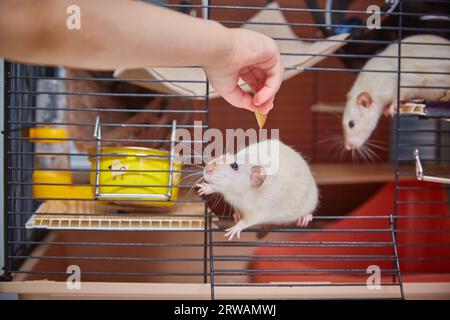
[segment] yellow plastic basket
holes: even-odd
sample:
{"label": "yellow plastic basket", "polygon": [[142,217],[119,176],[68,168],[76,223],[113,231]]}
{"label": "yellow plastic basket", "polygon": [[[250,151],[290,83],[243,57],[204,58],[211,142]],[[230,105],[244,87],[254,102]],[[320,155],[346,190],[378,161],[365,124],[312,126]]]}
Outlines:
{"label": "yellow plastic basket", "polygon": [[94,193],[97,198],[103,200],[115,200],[121,203],[132,203],[138,205],[150,205],[168,207],[173,206],[173,201],[177,199],[179,190],[178,186],[180,182],[182,165],[181,161],[173,158],[172,171],[170,169],[170,153],[166,151],[154,149],[137,147],[101,147],[99,155],[96,154],[97,149],[91,150],[89,159],[91,163],[91,170],[90,181],[94,188]]}

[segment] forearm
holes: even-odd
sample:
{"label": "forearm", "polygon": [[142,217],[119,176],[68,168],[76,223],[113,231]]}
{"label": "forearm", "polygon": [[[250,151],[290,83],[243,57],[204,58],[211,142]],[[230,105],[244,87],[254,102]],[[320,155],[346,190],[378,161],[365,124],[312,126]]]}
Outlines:
{"label": "forearm", "polygon": [[[24,62],[103,70],[110,70],[116,68],[135,68],[147,66],[167,66],[204,65],[226,56],[231,49],[230,32],[222,25],[137,1],[121,0],[27,0],[0,0],[0,56],[10,59]],[[72,4],[78,5],[81,10],[81,29],[69,30],[66,26],[67,13],[66,8]]]}

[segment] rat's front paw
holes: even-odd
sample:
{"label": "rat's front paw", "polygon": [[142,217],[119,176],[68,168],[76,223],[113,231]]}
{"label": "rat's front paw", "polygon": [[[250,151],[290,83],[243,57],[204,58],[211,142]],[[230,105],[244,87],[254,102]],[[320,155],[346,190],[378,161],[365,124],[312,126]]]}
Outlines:
{"label": "rat's front paw", "polygon": [[228,239],[228,240],[232,240],[234,238],[235,234],[239,240],[241,231],[248,227],[248,225],[242,220],[239,221],[239,222],[232,227],[229,228],[225,230],[226,232],[224,236],[229,238]]}
{"label": "rat's front paw", "polygon": [[386,107],[383,113],[385,117],[392,118],[395,116],[397,109],[397,102],[393,102],[387,107]]}
{"label": "rat's front paw", "polygon": [[212,187],[212,186],[206,183],[202,183],[195,185],[199,188],[197,192],[200,196],[204,195],[208,195],[213,193],[215,192]]}
{"label": "rat's front paw", "polygon": [[302,217],[298,219],[297,224],[298,227],[303,227],[303,228],[307,226],[313,219],[313,215],[312,214],[308,214],[308,215]]}

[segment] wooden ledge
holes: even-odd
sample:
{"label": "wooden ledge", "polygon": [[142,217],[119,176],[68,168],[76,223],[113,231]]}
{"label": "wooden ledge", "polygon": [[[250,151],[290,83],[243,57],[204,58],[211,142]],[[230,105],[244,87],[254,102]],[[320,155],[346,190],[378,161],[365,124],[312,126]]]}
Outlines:
{"label": "wooden ledge", "polygon": [[[0,293],[16,293],[23,299],[155,299],[198,299],[209,300],[211,291],[210,284],[176,284],[140,283],[82,282],[80,290],[68,290],[65,282],[44,281],[1,282],[0,287]],[[247,287],[243,286],[231,287],[215,287],[216,299],[263,299],[284,298],[295,299],[352,298],[356,297],[363,298],[400,298],[399,286],[384,286],[378,290],[370,290],[364,286],[333,286],[315,286],[281,287],[265,286]],[[450,299],[450,283],[404,283],[405,295],[407,299]]]}
{"label": "wooden ledge", "polygon": [[[317,182],[317,184],[322,185],[355,184],[368,183],[381,183],[395,180],[395,167],[389,163],[363,164],[338,164],[328,163],[326,164],[311,164],[311,169]],[[410,180],[415,179],[415,177],[411,177]]]}
{"label": "wooden ledge", "polygon": [[[395,181],[395,168],[393,164],[387,163],[375,163],[371,164],[353,163],[343,163],[339,164],[331,163],[318,163],[309,165],[312,171],[318,185],[360,184],[365,183],[382,183]],[[416,181],[414,164],[409,165],[401,165],[399,170],[402,174],[401,181]],[[435,174],[439,176],[439,173],[450,172],[450,167],[447,165],[431,164],[427,164],[426,167],[427,174]]]}

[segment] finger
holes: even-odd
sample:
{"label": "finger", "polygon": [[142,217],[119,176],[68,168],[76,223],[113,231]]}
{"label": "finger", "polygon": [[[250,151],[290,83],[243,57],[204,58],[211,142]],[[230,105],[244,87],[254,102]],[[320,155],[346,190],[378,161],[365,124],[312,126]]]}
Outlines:
{"label": "finger", "polygon": [[257,106],[257,110],[258,109],[260,113],[265,114],[265,115],[269,113],[272,108],[273,110],[274,102],[274,98],[271,99],[265,103],[259,106]]}
{"label": "finger", "polygon": [[253,97],[248,93],[244,91],[237,85],[236,85],[233,90],[230,91],[226,93],[223,93],[222,96],[225,100],[231,104],[236,107],[241,108],[247,109],[251,111],[255,111],[256,107],[253,103]]}
{"label": "finger", "polygon": [[266,73],[260,68],[259,67],[257,68],[252,68],[252,72],[261,83],[261,86],[265,81],[266,77]]}
{"label": "finger", "polygon": [[278,59],[274,66],[262,71],[265,72],[266,76],[265,82],[263,86],[255,94],[253,99],[253,103],[258,106],[261,105],[274,97],[281,85],[283,76],[283,68],[280,60]]}
{"label": "finger", "polygon": [[251,71],[241,74],[240,77],[243,80],[247,83],[252,91],[253,95],[254,94],[260,90],[264,85],[264,84],[266,77],[265,73],[259,68],[251,68]]}
{"label": "finger", "polygon": [[251,72],[245,74],[241,74],[240,78],[248,85],[253,93],[259,91],[263,83],[259,81],[260,80],[256,78],[256,76]]}

